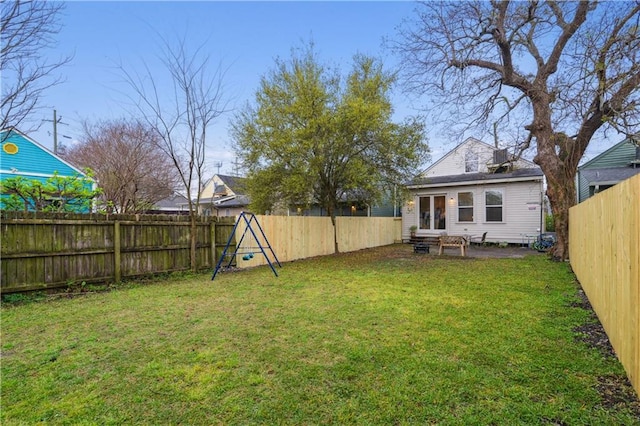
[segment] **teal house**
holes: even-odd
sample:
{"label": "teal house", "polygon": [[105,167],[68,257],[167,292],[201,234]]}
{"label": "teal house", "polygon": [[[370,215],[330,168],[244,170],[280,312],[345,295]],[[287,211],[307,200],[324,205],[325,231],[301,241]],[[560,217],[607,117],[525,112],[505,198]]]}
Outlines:
{"label": "teal house", "polygon": [[597,193],[603,191],[620,182],[640,173],[640,149],[639,142],[628,138],[613,146],[579,167],[576,177],[577,202],[579,203],[587,199]]}
{"label": "teal house", "polygon": [[[10,128],[0,131],[0,143],[2,147],[0,151],[0,180],[21,176],[27,179],[45,181],[56,174],[61,177],[86,176],[83,172],[15,128]],[[84,208],[80,213],[86,212],[90,209]],[[0,199],[0,207],[3,207],[1,197]],[[94,182],[91,187],[96,187]]]}

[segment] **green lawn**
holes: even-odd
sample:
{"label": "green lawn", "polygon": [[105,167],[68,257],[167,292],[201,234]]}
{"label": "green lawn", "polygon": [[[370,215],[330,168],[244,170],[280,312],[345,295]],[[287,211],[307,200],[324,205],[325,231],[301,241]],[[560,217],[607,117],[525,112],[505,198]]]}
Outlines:
{"label": "green lawn", "polygon": [[567,264],[549,262],[543,255],[519,259],[468,259],[415,255],[407,244],[284,264],[277,279],[267,267],[218,275],[212,283],[210,274],[176,277],[145,284],[127,284],[109,292],[21,304],[2,304],[1,424],[284,424],[640,424],[629,407],[606,405],[597,389],[598,378],[625,375],[618,361],[577,341],[573,329],[589,320],[589,312],[575,305],[577,286]]}

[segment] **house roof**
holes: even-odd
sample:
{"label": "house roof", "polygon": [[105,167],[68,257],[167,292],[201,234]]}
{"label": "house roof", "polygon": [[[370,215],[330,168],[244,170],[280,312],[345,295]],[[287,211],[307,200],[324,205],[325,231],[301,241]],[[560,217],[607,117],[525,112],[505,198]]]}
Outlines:
{"label": "house roof", "polygon": [[249,205],[250,201],[248,197],[244,195],[239,195],[231,197],[227,199],[222,199],[214,202],[214,207],[218,209],[222,208],[239,207],[243,207]]}
{"label": "house roof", "polygon": [[188,201],[187,197],[177,193],[173,193],[172,195],[156,203],[155,206],[160,209],[178,208],[185,205],[188,205],[189,201]]}
{"label": "house roof", "polygon": [[637,174],[640,174],[640,168],[633,168],[629,167],[623,168],[619,167],[617,168],[585,169],[581,172],[583,177],[589,184],[613,184],[627,179]]}
{"label": "house roof", "polygon": [[231,195],[223,197],[208,197],[200,199],[200,205],[209,205],[218,208],[225,207],[223,208],[232,207],[245,206],[249,204],[250,200],[248,196],[244,195]]}
{"label": "house roof", "polygon": [[226,186],[230,189],[236,194],[241,194],[246,192],[246,187],[245,183],[247,179],[243,177],[223,175],[217,174],[218,178],[222,180]]}
{"label": "house roof", "polygon": [[409,187],[442,186],[447,186],[453,184],[466,184],[482,182],[509,181],[536,180],[541,180],[544,175],[540,168],[526,168],[522,169],[517,169],[508,173],[471,173],[443,176],[438,176],[422,178],[418,178],[405,184]]}

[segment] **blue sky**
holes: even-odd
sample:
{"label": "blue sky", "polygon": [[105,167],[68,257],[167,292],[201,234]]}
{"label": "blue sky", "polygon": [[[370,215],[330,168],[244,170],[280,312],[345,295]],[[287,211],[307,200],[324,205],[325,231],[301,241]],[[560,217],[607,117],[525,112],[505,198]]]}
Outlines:
{"label": "blue sky", "polygon": [[[160,52],[159,37],[172,41],[184,36],[193,47],[204,45],[214,64],[220,63],[227,71],[224,89],[238,109],[253,98],[261,77],[273,69],[275,57],[289,58],[292,48],[300,47],[312,40],[321,61],[340,68],[345,73],[350,69],[352,55],[361,53],[379,57],[388,69],[394,69],[399,59],[383,47],[383,37],[397,38],[397,27],[413,16],[416,4],[408,1],[335,1],[233,2],[211,1],[180,2],[172,1],[69,1],[61,17],[63,28],[57,38],[57,49],[42,53],[52,58],[73,54],[73,60],[60,71],[65,82],[48,90],[42,102],[48,108],[33,116],[33,122],[42,126],[30,136],[49,148],[53,147],[52,124],[42,120],[52,120],[54,107],[67,125],[58,125],[59,142],[67,144],[82,135],[81,124],[84,119],[93,122],[130,116],[132,108],[123,92],[122,76],[115,67],[120,61],[127,69],[135,69],[145,62],[153,64]],[[208,159],[211,173],[216,162],[223,162],[220,172],[231,173],[233,160],[232,142],[228,134],[228,123],[234,113],[228,113],[216,120],[208,143]],[[437,160],[466,137],[473,136],[492,143],[490,135],[466,134],[453,139],[435,124],[427,122],[427,134],[433,160]],[[396,120],[420,113],[421,99],[411,101],[397,88],[393,97]],[[608,146],[593,141],[583,161],[591,158]]]}
{"label": "blue sky", "polygon": [[[362,53],[379,57],[390,69],[396,65],[398,59],[381,45],[384,37],[394,37],[403,18],[411,17],[415,4],[411,2],[220,2],[211,1],[189,2],[68,2],[61,21],[64,26],[58,37],[58,49],[46,53],[54,58],[62,54],[74,54],[72,62],[62,70],[65,82],[47,91],[44,104],[51,107],[36,116],[35,120],[52,119],[54,106],[65,125],[58,125],[58,141],[65,144],[80,136],[82,120],[96,121],[126,116],[131,109],[122,93],[122,77],[114,67],[120,60],[126,68],[141,66],[142,60],[152,63],[159,53],[158,34],[170,41],[185,36],[194,47],[204,44],[214,63],[220,62],[228,70],[225,78],[226,90],[239,108],[254,96],[261,77],[273,69],[275,57],[289,58],[292,48],[302,46],[312,40],[321,60],[348,72],[353,54]],[[226,114],[217,120],[212,137],[208,142],[210,162],[224,162],[221,172],[231,172],[232,152],[231,141],[227,133],[228,121],[234,114]],[[53,147],[52,124],[45,121],[38,132],[32,134],[35,139],[47,147]],[[397,119],[416,113],[397,89],[394,99]]]}

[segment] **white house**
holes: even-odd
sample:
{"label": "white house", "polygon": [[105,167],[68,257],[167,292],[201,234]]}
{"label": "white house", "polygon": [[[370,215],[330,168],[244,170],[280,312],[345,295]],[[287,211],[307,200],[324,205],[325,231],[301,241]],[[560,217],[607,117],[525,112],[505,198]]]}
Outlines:
{"label": "white house", "polygon": [[486,232],[486,241],[519,244],[532,240],[539,232],[544,223],[542,211],[543,183],[543,172],[530,161],[513,158],[508,152],[473,138],[468,138],[428,168],[417,178],[406,184],[411,196],[403,208],[402,232],[404,241],[409,239],[412,224],[417,226],[416,236],[438,236],[442,234],[467,236],[478,241]]}

